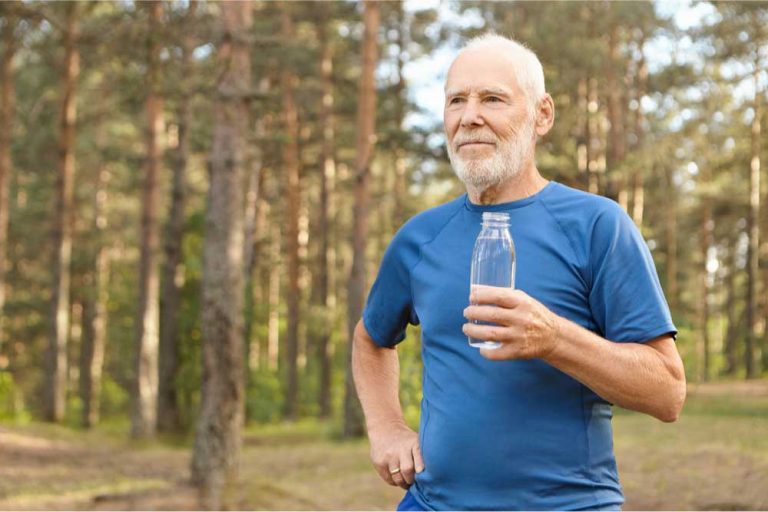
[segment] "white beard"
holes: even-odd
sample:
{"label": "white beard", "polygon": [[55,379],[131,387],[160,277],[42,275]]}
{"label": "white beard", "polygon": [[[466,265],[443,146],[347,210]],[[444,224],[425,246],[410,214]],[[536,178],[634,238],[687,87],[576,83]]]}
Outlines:
{"label": "white beard", "polygon": [[[493,155],[485,158],[465,160],[453,149],[457,139],[474,138],[474,134],[455,137],[455,140],[447,143],[448,154],[453,169],[458,178],[467,186],[478,192],[483,191],[518,176],[522,170],[532,148],[532,143],[534,132],[533,122],[526,122],[518,134],[509,141],[500,141],[496,136],[491,136],[497,142],[497,148]],[[482,140],[489,140],[487,134]]]}

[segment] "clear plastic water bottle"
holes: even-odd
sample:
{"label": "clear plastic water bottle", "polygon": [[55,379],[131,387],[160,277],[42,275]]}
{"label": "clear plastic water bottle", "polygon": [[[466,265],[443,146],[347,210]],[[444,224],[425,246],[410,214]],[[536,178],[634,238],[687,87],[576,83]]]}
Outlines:
{"label": "clear plastic water bottle", "polygon": [[[483,285],[510,288],[514,288],[515,276],[515,248],[509,229],[509,214],[500,212],[484,212],[482,218],[482,229],[475,242],[471,268],[471,285]],[[469,344],[474,347],[481,348],[497,348],[501,346],[501,342],[482,340],[468,337]],[[496,325],[490,322],[472,320],[474,324],[484,325]]]}

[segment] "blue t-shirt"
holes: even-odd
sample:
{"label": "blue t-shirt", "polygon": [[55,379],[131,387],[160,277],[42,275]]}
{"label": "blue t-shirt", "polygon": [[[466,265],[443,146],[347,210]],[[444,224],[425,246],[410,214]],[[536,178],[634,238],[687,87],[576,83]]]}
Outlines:
{"label": "blue t-shirt", "polygon": [[474,205],[466,195],[413,217],[398,231],[384,254],[379,273],[369,295],[362,319],[368,332],[378,346],[393,347],[404,339],[406,325],[420,323],[424,372],[419,439],[425,465],[409,491],[425,509],[446,510],[574,509],[619,506],[623,501],[613,450],[610,404],[576,380],[539,359],[494,362],[483,358],[462,333],[463,309],[468,305],[471,258],[483,211],[509,212],[511,233],[516,249],[516,286],[558,314],[613,342],[644,342],[665,334],[676,334],[650,252],[633,222],[615,202],[550,181],[541,191],[527,198],[498,205]]}

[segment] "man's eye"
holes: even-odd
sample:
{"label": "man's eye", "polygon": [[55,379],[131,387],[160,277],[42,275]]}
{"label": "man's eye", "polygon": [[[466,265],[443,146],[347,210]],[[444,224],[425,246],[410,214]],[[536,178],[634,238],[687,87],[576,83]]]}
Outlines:
{"label": "man's eye", "polygon": [[451,104],[457,104],[463,102],[463,98],[457,97],[453,98],[448,102]]}
{"label": "man's eye", "polygon": [[488,102],[499,102],[503,101],[499,98],[494,96],[490,96],[486,98],[487,103]]}

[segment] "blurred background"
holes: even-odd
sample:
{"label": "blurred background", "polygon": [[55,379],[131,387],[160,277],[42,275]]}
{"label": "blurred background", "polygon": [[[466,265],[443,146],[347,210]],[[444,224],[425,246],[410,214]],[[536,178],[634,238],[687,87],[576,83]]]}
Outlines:
{"label": "blurred background", "polygon": [[[455,51],[468,38],[489,30],[520,39],[540,56],[557,111],[555,127],[538,145],[538,168],[546,178],[611,198],[627,210],[649,243],[677,328],[691,393],[681,418],[670,426],[628,411],[615,410],[616,451],[628,509],[767,509],[768,490],[768,180],[765,175],[768,72],[768,4],[757,2],[202,2],[0,2],[0,509],[188,509],[206,505],[197,494],[210,468],[200,462],[216,411],[234,410],[235,470],[220,506],[242,509],[394,509],[404,491],[384,485],[370,465],[362,420],[347,368],[349,338],[388,242],[403,221],[464,191],[448,165],[442,130],[442,81]],[[418,428],[422,365],[417,327],[398,348],[401,365],[401,402],[409,425]],[[220,377],[242,391],[228,397],[213,388]]]}

